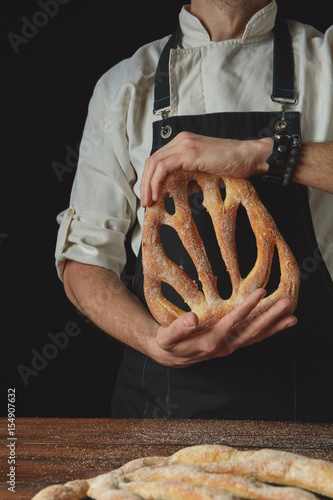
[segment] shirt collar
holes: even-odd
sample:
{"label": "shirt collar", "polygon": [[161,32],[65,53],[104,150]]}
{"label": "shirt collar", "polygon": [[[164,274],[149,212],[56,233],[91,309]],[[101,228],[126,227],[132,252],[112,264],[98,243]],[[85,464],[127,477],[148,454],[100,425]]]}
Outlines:
{"label": "shirt collar", "polygon": [[[198,18],[189,12],[189,5],[184,5],[179,16],[179,21],[182,34],[182,44],[183,48],[188,48],[199,47],[210,43],[210,38],[209,34]],[[275,0],[272,0],[269,4],[255,14],[249,21],[246,26],[242,39],[239,39],[240,43],[249,42],[254,38],[265,37],[270,33],[274,26],[277,9],[277,5]]]}

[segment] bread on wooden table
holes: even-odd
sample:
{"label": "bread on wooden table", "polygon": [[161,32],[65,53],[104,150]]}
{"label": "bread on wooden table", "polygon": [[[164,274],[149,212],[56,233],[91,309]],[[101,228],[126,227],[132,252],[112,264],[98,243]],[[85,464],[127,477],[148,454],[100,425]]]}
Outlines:
{"label": "bread on wooden table", "polygon": [[49,486],[34,496],[33,500],[82,500],[87,497],[96,500],[136,500],[140,499],[161,500],[233,500],[242,499],[265,500],[315,500],[319,494],[333,499],[333,463],[323,460],[309,458],[289,452],[267,449],[245,451],[222,445],[199,445],[181,449],[169,457],[145,457],[134,460],[113,471],[89,479],[72,481],[62,485]]}

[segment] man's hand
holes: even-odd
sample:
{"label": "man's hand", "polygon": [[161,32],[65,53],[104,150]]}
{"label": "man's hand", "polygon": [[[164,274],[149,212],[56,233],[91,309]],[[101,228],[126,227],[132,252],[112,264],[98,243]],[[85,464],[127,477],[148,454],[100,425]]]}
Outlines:
{"label": "man's hand", "polygon": [[266,159],[271,153],[273,146],[273,139],[267,138],[257,140],[241,141],[208,137],[187,132],[181,132],[171,141],[148,158],[146,162],[141,184],[141,206],[148,206],[161,198],[161,186],[168,174],[180,169],[187,171],[199,171],[217,175],[224,175],[232,177],[248,177],[253,174],[264,173],[267,169]]}
{"label": "man's hand", "polygon": [[[145,207],[160,199],[162,183],[169,173],[182,169],[186,171],[200,171],[216,175],[245,178],[257,174],[264,174],[268,168],[266,160],[271,154],[273,149],[273,139],[269,137],[257,140],[233,140],[208,137],[186,132],[181,132],[173,140],[150,156],[146,161],[141,184],[141,205]],[[294,174],[293,181],[311,187],[328,192],[333,194],[333,171],[332,167],[333,141],[324,143],[303,143],[301,155]]]}
{"label": "man's hand", "polygon": [[260,341],[296,324],[297,319],[289,313],[291,302],[287,299],[281,299],[266,312],[251,321],[247,321],[248,316],[265,294],[265,289],[258,289],[248,296],[244,302],[211,327],[197,332],[198,318],[193,312],[187,313],[173,322],[169,327],[161,327],[137,298],[125,286],[116,275],[106,269],[68,260],[64,272],[64,284],[68,299],[101,329],[113,337],[164,365],[172,367],[185,367],[201,361],[228,355],[237,349]]}
{"label": "man's hand", "polygon": [[198,318],[193,312],[187,313],[173,322],[169,327],[160,327],[157,332],[156,339],[157,350],[153,354],[154,359],[161,364],[178,368],[185,367],[206,360],[229,355],[237,349],[246,346],[262,341],[280,331],[295,325],[297,321],[296,317],[288,313],[292,302],[288,299],[282,299],[275,304],[267,311],[251,321],[247,321],[248,316],[265,294],[265,289],[258,289],[249,295],[243,303],[221,319],[218,323],[202,331],[196,331],[198,324]]}

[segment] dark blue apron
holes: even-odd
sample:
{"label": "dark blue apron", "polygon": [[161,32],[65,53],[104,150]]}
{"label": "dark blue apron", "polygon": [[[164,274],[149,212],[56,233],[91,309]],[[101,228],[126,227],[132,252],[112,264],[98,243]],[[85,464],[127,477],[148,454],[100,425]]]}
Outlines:
{"label": "dark blue apron", "polygon": [[[112,401],[112,418],[188,418],[290,420],[333,422],[333,370],[332,366],[333,344],[333,288],[332,281],[319,250],[313,229],[306,187],[294,183],[287,187],[263,180],[261,176],[254,176],[250,178],[263,203],[271,214],[284,238],[292,250],[300,267],[301,279],[298,307],[295,312],[299,322],[296,326],[261,342],[238,350],[228,356],[199,363],[186,368],[179,369],[162,366],[146,356],[126,346]],[[276,132],[301,135],[299,112],[258,112],[254,111],[165,117],[153,123],[153,152],[169,142],[182,130],[213,137],[247,140],[271,136]],[[287,23],[277,16],[274,33],[273,87],[272,99],[282,103],[293,103],[295,98],[293,52]],[[230,280],[223,264],[209,215],[202,207],[202,194],[198,192],[189,197],[193,217],[206,247],[213,271],[218,279],[218,288],[222,298],[227,298],[231,294]],[[238,209],[236,236],[241,274],[245,277],[252,268],[256,258],[256,243],[245,212]],[[170,48],[177,48],[177,31],[170,39],[160,58],[155,81],[155,112],[168,108],[170,102],[168,65]],[[197,274],[192,262],[177,238],[166,229],[161,232],[161,240],[169,257],[180,264],[191,278],[197,280]],[[143,291],[143,279],[140,253],[137,263],[137,270],[132,290],[146,306]],[[269,294],[277,288],[280,274],[278,258],[275,254],[271,277],[266,288]],[[167,298],[185,310],[184,305],[172,288],[166,286],[163,292]]]}

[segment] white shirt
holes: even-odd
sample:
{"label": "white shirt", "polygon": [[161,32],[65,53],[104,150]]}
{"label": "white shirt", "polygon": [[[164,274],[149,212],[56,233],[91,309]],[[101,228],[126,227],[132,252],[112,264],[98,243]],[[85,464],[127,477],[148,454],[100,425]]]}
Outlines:
{"label": "white shirt", "polygon": [[[150,154],[152,143],[152,122],[157,119],[153,115],[154,76],[160,53],[169,38],[165,37],[142,47],[130,58],[119,63],[102,76],[95,88],[90,104],[80,149],[79,161],[70,199],[70,207],[58,215],[59,228],[56,251],[56,260],[60,279],[65,260],[69,259],[106,268],[120,275],[126,262],[124,243],[126,232],[136,223],[131,245],[135,254],[139,252],[144,211],[139,205],[140,183],[146,159]],[[170,51],[170,74],[171,116],[234,111],[280,111],[280,105],[270,100],[272,90],[273,30],[277,7],[275,0],[255,14],[248,23],[242,38],[212,43],[208,33],[199,20],[191,14],[186,6],[182,8],[179,18],[182,35],[177,49]],[[333,66],[332,62],[333,42],[333,26],[323,35],[312,27],[296,22],[288,22],[292,35],[295,64],[295,82],[298,104],[291,109],[301,113],[302,138],[304,142],[333,141]],[[309,188],[309,197],[311,212],[320,249],[333,278],[333,195]]]}

